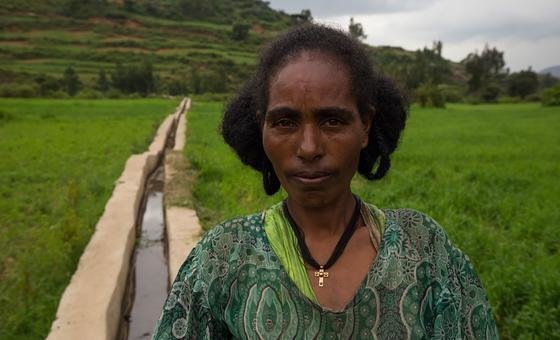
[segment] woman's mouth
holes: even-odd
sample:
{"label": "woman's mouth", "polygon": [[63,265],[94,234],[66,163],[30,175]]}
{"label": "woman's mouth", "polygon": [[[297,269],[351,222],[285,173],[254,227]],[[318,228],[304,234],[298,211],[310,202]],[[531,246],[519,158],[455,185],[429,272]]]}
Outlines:
{"label": "woman's mouth", "polygon": [[332,172],[320,171],[300,171],[293,173],[291,177],[300,183],[309,185],[314,184],[319,184],[327,180],[332,176]]}

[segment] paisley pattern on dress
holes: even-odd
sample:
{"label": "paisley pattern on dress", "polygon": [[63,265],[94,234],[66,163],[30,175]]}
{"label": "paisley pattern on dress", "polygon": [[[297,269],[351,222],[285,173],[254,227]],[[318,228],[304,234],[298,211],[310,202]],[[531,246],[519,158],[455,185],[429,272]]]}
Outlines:
{"label": "paisley pattern on dress", "polygon": [[450,242],[445,232],[435,221],[425,214],[409,209],[385,210],[385,230],[377,256],[366,277],[353,299],[343,311],[334,312],[321,307],[302,294],[288,276],[269,245],[263,226],[262,213],[225,221],[208,232],[192,251],[182,266],[166,300],[153,339],[314,339],[427,339],[498,339],[498,332],[485,292],[468,258]]}

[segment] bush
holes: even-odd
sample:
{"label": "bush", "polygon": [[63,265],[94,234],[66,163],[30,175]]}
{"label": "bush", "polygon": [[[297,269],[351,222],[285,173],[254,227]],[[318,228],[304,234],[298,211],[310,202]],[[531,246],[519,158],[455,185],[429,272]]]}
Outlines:
{"label": "bush", "polygon": [[69,97],[67,93],[61,90],[57,91],[53,91],[48,93],[47,95],[49,98],[60,99],[65,99]]}
{"label": "bush", "polygon": [[102,93],[99,91],[88,89],[87,89],[80,92],[76,95],[76,98],[81,99],[100,99],[104,97]]}
{"label": "bush", "polygon": [[441,92],[445,100],[445,102],[454,103],[461,103],[465,101],[464,92],[465,90],[458,86],[449,85],[445,84],[441,84],[437,86],[439,87],[438,88]]}
{"label": "bush", "polygon": [[0,97],[6,97],[27,98],[34,97],[38,95],[36,87],[32,85],[26,84],[9,84],[5,85],[0,85]]}
{"label": "bush", "polygon": [[555,86],[547,89],[542,92],[541,101],[544,106],[556,106],[560,105],[560,84]]}
{"label": "bush", "polygon": [[415,94],[415,98],[417,102],[419,102],[422,107],[428,107],[445,108],[445,99],[442,90],[435,85],[431,83],[424,83],[417,88]]}
{"label": "bush", "polygon": [[538,93],[534,93],[529,95],[525,98],[526,101],[533,102],[540,102],[541,100],[541,95]]}
{"label": "bush", "polygon": [[123,95],[119,90],[115,89],[109,89],[106,94],[106,97],[110,99],[119,99],[123,97]]}
{"label": "bush", "polygon": [[192,101],[211,102],[224,102],[230,99],[231,94],[229,93],[212,93],[206,92],[208,93],[194,95],[190,97],[194,100]]}
{"label": "bush", "polygon": [[505,95],[501,96],[499,96],[497,100],[498,103],[505,104],[518,103],[522,102],[521,98],[519,97],[513,97]]}
{"label": "bush", "polygon": [[494,83],[491,83],[486,85],[481,89],[480,93],[480,97],[484,102],[489,103],[493,103],[497,101],[498,97],[500,94],[501,90],[500,86]]}
{"label": "bush", "polygon": [[246,39],[249,35],[249,33],[250,25],[246,23],[234,23],[232,27],[231,36],[232,39],[236,41],[241,41]]}

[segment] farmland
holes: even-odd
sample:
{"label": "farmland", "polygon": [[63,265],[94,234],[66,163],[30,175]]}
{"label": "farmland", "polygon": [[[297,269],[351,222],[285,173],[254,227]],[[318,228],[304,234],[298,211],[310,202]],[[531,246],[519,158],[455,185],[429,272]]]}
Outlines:
{"label": "farmland", "polygon": [[[488,293],[502,337],[519,339],[534,338],[560,338],[560,268],[558,222],[560,218],[560,184],[557,177],[560,172],[560,108],[543,108],[536,104],[496,105],[448,105],[448,109],[430,109],[412,108],[409,122],[400,146],[393,158],[393,165],[387,177],[379,182],[368,183],[361,178],[355,178],[352,189],[363,198],[381,207],[409,207],[428,213],[441,224],[453,240],[472,260]],[[197,174],[193,191],[194,203],[205,229],[224,219],[261,210],[282,198],[284,193],[268,198],[262,189],[260,176],[244,167],[218,135],[222,103],[196,103],[190,113],[185,154]]]}
{"label": "farmland", "polygon": [[0,310],[0,339],[20,338],[31,339],[45,337],[54,318],[59,299],[76,267],[77,262],[88,241],[128,157],[133,153],[141,153],[147,148],[157,127],[166,115],[172,113],[179,100],[150,99],[136,100],[37,100],[1,99],[0,104],[0,210],[0,300],[3,306]]}

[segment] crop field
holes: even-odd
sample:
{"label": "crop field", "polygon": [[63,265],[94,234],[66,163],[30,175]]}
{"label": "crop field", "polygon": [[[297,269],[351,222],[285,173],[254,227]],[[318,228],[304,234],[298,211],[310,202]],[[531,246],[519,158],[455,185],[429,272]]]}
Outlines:
{"label": "crop field", "polygon": [[78,259],[89,239],[128,157],[133,153],[140,153],[146,150],[155,131],[165,116],[173,112],[179,100],[150,99],[136,100],[38,100],[0,99],[0,305],[0,339],[40,339],[46,336],[54,318],[59,299],[76,267]]}
{"label": "crop field", "polygon": [[[560,218],[560,161],[560,108],[544,108],[537,104],[450,105],[445,109],[422,109],[413,107],[402,142],[393,159],[393,165],[387,177],[378,182],[369,182],[357,177],[353,183],[353,190],[367,201],[382,207],[405,207],[417,209],[430,215],[442,225],[453,241],[470,257],[488,293],[502,337],[506,339],[560,339],[560,267],[558,222]],[[185,153],[197,174],[193,193],[195,205],[205,229],[224,219],[262,210],[285,195],[281,193],[268,198],[262,189],[260,176],[243,165],[218,135],[222,103],[195,103],[190,112]]]}

